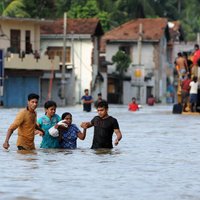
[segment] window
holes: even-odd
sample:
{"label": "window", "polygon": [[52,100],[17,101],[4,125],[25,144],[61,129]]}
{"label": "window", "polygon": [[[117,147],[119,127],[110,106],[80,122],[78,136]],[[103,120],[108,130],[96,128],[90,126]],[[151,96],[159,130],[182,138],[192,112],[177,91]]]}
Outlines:
{"label": "window", "polygon": [[123,51],[128,55],[130,56],[130,46],[121,46],[120,45],[119,50]]}
{"label": "window", "polygon": [[11,35],[10,44],[11,49],[9,50],[13,53],[20,53],[20,48],[21,38],[21,34],[20,30],[11,30],[10,35]]}
{"label": "window", "polygon": [[25,43],[26,47],[25,45],[25,50],[27,54],[33,53],[33,51],[31,41],[31,32],[30,31],[26,31],[25,34]]}
{"label": "window", "polygon": [[[53,60],[54,56],[59,56],[60,60],[60,62],[62,62],[63,52],[63,48],[61,47],[48,47],[47,50],[46,54],[48,55],[51,60],[52,58]],[[71,49],[72,48],[68,47],[66,49],[66,58],[65,56],[66,60],[66,63],[71,63]]]}

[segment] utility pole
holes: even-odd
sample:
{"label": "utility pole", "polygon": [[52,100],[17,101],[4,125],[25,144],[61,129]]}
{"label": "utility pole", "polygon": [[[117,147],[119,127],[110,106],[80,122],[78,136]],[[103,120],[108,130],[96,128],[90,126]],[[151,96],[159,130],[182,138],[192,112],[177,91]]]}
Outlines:
{"label": "utility pole", "polygon": [[[139,25],[139,32],[138,45],[137,43],[138,49],[138,67],[141,69],[139,70],[143,70],[141,68],[141,56],[142,52],[141,54],[142,48],[142,33],[143,29],[142,31],[143,28],[141,22]],[[138,92],[137,97],[140,102],[141,98],[140,95],[141,97],[141,90],[140,92],[141,88],[141,80],[140,80],[139,79],[138,86]],[[141,79],[141,76],[140,78]]]}
{"label": "utility pole", "polygon": [[72,47],[71,45],[72,55],[72,66],[71,79],[72,93],[71,97],[72,95],[72,105],[75,105],[75,73],[74,58],[74,32],[72,32],[72,37],[71,41]]}
{"label": "utility pole", "polygon": [[65,95],[65,86],[66,82],[65,77],[66,67],[65,69],[66,57],[66,37],[67,21],[67,15],[65,11],[64,16],[64,23],[63,38],[63,50],[62,63],[62,67],[61,82],[61,94],[62,102],[62,106],[65,106],[65,100],[66,102]]}

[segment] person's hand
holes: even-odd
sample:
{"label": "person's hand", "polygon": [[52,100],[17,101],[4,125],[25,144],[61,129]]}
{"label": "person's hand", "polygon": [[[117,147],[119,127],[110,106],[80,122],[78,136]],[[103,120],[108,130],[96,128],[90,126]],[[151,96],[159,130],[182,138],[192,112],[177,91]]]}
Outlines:
{"label": "person's hand", "polygon": [[88,123],[86,122],[82,122],[80,126],[84,129],[87,129],[88,127]]}
{"label": "person's hand", "polygon": [[40,136],[44,136],[44,132],[39,130],[35,130],[35,135],[38,134]]}
{"label": "person's hand", "polygon": [[3,147],[3,148],[8,149],[10,146],[8,142],[4,142]]}
{"label": "person's hand", "polygon": [[116,137],[114,144],[116,147],[118,145],[119,141]]}

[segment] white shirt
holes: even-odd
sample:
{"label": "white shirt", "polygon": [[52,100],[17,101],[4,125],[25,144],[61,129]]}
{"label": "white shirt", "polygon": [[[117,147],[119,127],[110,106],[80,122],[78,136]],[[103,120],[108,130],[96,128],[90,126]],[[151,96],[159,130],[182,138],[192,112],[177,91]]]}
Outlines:
{"label": "white shirt", "polygon": [[191,83],[190,81],[190,94],[197,94],[198,92],[198,82],[195,83],[193,80]]}

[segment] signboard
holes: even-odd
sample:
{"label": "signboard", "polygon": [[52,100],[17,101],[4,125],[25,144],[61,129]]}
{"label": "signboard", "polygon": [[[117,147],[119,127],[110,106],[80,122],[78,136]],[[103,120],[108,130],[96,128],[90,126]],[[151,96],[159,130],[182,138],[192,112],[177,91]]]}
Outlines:
{"label": "signboard", "polygon": [[3,96],[3,90],[4,76],[4,60],[3,57],[4,59],[3,55],[3,51],[4,50],[0,49],[0,96]]}
{"label": "signboard", "polygon": [[143,85],[144,83],[144,68],[139,67],[135,67],[133,68],[132,79],[132,84],[137,85],[135,86],[139,85]]}

